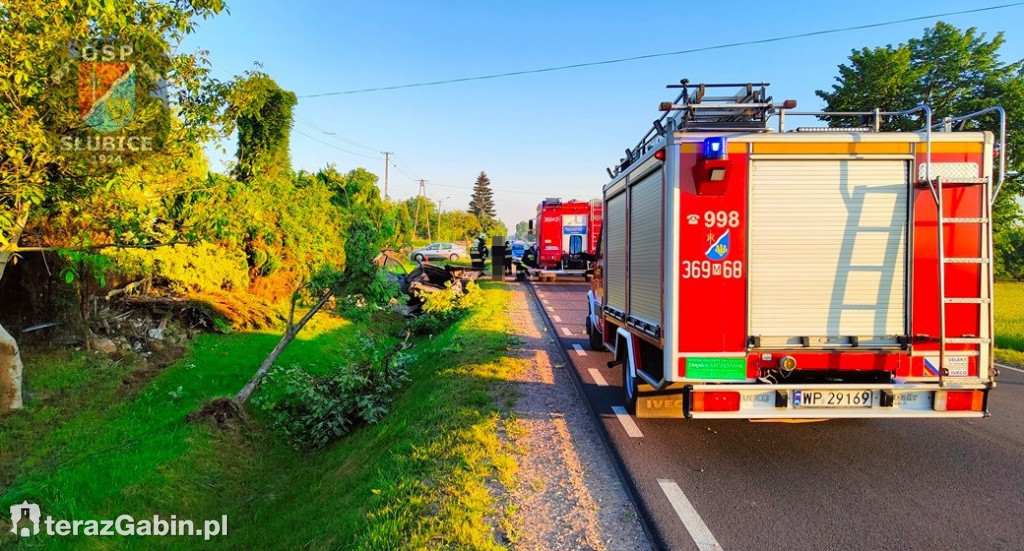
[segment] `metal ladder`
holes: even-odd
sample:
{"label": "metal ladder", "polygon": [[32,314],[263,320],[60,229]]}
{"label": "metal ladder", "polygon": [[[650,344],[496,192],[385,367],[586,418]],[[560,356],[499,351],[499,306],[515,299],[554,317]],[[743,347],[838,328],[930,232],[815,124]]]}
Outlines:
{"label": "metal ladder", "polygon": [[[941,177],[931,178],[931,141],[929,124],[927,161],[925,169],[925,178],[936,204],[939,317],[939,358],[938,373],[940,387],[958,387],[964,378],[948,381],[949,372],[946,366],[947,344],[966,344],[977,345],[979,354],[978,379],[992,379],[994,358],[990,350],[983,366],[982,346],[993,344],[994,315],[993,298],[994,285],[992,223],[992,207],[1005,178],[1005,113],[1001,107],[994,107],[956,118],[947,118],[940,123],[945,131],[951,131],[953,124],[962,124],[983,114],[994,112],[1000,116],[1000,170],[998,183],[993,190],[988,177],[948,179]],[[985,191],[981,205],[980,217],[945,217],[943,193],[949,186],[964,187],[983,185]],[[982,241],[978,257],[947,257],[945,249],[945,227],[957,225],[978,225]],[[952,297],[947,295],[946,284],[946,267],[952,264],[979,264],[979,297]],[[978,324],[979,334],[975,336],[963,336],[951,337],[947,335],[947,307],[952,304],[977,304],[979,315]]]}

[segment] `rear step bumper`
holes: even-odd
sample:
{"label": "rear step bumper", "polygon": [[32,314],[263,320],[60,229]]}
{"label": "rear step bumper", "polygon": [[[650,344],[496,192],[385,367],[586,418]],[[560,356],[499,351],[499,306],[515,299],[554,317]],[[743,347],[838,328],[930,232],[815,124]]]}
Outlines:
{"label": "rear step bumper", "polygon": [[[808,419],[849,418],[979,418],[988,416],[987,407],[989,384],[977,378],[970,381],[962,380],[955,386],[941,386],[937,383],[866,384],[691,384],[683,388],[682,412],[686,417],[707,419]],[[971,403],[971,398],[977,398],[965,409],[953,410]],[[738,405],[735,394],[739,394]]]}

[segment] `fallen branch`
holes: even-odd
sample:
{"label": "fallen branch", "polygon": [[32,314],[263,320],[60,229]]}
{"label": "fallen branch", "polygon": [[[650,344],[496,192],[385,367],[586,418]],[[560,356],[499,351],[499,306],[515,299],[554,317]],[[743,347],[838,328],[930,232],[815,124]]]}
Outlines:
{"label": "fallen branch", "polygon": [[327,302],[334,295],[334,289],[329,289],[318,301],[315,306],[306,313],[297,323],[293,324],[292,320],[296,299],[293,299],[286,330],[282,338],[254,375],[234,398],[238,404],[245,404],[274,363],[283,351],[308,322]]}

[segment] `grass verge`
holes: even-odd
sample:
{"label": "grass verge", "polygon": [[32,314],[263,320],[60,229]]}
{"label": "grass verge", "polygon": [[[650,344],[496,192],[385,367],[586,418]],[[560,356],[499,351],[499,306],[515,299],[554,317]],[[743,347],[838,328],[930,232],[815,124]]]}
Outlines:
{"label": "grass verge", "polygon": [[[23,499],[40,505],[43,515],[60,519],[113,519],[125,513],[141,519],[157,515],[197,521],[229,517],[228,533],[207,543],[196,537],[54,537],[42,535],[19,541],[7,532],[6,520],[0,521],[0,546],[29,549],[194,548],[208,545],[236,549],[266,548],[347,549],[499,548],[502,537],[500,485],[512,481],[517,465],[496,435],[503,429],[510,388],[500,382],[521,367],[521,361],[504,357],[509,344],[506,290],[500,284],[483,283],[484,303],[442,334],[422,339],[413,350],[410,380],[381,424],[362,428],[320,453],[297,453],[251,419],[232,432],[183,421],[186,414],[213,397],[234,394],[276,342],[278,336],[267,332],[200,336],[187,356],[134,388],[125,382],[141,369],[136,363],[99,360],[81,353],[27,360],[27,387],[38,395],[25,411],[0,419],[0,482],[0,511]],[[279,362],[322,372],[345,362],[345,347],[359,330],[381,330],[391,322],[374,318],[360,326],[325,317],[293,343]]]}
{"label": "grass verge", "polygon": [[997,361],[1014,363],[1020,365],[1024,365],[1024,282],[997,282],[994,289],[995,319],[995,337],[996,357]]}

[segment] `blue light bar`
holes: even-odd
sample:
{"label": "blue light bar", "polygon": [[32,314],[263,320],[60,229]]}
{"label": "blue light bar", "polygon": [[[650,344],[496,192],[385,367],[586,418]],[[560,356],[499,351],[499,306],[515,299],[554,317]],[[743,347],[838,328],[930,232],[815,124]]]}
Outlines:
{"label": "blue light bar", "polygon": [[709,137],[704,140],[703,145],[703,155],[705,159],[715,160],[718,159],[723,159],[727,157],[726,137]]}

